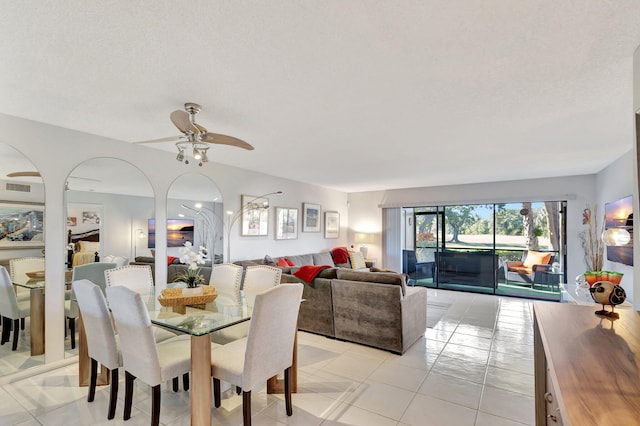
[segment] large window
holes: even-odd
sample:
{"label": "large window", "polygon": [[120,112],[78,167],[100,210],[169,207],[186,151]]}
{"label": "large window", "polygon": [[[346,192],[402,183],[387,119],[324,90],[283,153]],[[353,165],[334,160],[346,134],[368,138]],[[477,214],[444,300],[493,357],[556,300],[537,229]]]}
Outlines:
{"label": "large window", "polygon": [[[565,253],[561,251],[564,232],[562,215],[567,202],[531,202],[457,205],[416,208],[410,210],[415,219],[415,266],[411,270],[412,283],[431,287],[455,289],[557,300],[559,296],[559,283],[567,281],[563,271]],[[550,273],[525,276],[508,275],[508,262],[523,261],[528,251],[549,252],[554,266],[549,263]]]}

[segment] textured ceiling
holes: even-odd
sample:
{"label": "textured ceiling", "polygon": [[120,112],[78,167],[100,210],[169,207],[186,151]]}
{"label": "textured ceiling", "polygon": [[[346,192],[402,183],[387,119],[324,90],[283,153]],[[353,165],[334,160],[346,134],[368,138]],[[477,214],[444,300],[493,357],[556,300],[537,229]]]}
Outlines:
{"label": "textured ceiling", "polygon": [[[633,143],[632,56],[640,41],[640,2],[636,1],[373,1],[218,1],[90,2],[63,0],[47,1],[3,1],[0,17],[0,112],[127,141],[149,140],[178,134],[167,115],[190,100],[204,106],[197,121],[214,132],[236,136],[256,146],[251,152],[224,146],[212,147],[209,157],[214,161],[346,191],[357,191],[595,173],[630,149]],[[171,149],[171,143],[156,147]]]}

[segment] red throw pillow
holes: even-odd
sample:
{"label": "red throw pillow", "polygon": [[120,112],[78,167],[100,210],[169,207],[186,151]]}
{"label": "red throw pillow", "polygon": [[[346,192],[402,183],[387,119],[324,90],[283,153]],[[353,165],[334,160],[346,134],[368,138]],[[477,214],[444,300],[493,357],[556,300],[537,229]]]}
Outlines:
{"label": "red throw pillow", "polygon": [[167,264],[170,265],[177,259],[177,257],[169,256],[167,256]]}
{"label": "red throw pillow", "polygon": [[285,257],[284,259],[287,264],[287,266],[295,266],[295,264],[289,259]]}
{"label": "red throw pillow", "polygon": [[278,259],[277,266],[282,267],[286,267],[291,266],[286,262],[286,258],[281,258],[283,257],[279,258]]}

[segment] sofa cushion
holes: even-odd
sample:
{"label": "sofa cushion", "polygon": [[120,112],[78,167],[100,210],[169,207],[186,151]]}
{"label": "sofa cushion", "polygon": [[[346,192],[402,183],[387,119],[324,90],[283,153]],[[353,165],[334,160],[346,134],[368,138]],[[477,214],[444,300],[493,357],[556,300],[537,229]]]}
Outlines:
{"label": "sofa cushion", "polygon": [[276,263],[267,253],[263,259],[263,264],[270,266],[276,266]]}
{"label": "sofa cushion", "polygon": [[343,268],[337,268],[337,279],[352,281],[371,282],[375,283],[397,285],[401,286],[402,295],[406,295],[406,277],[402,274],[383,272],[356,271]]}
{"label": "sofa cushion", "polygon": [[150,257],[138,256],[139,257],[135,257],[135,262],[140,263],[148,263],[152,264],[155,263],[155,259],[154,257]]}
{"label": "sofa cushion", "polygon": [[306,255],[301,255],[287,256],[288,259],[293,262],[293,265],[289,265],[292,266],[314,265],[312,254],[304,254]]}
{"label": "sofa cushion", "polygon": [[352,269],[357,270],[362,269],[366,269],[366,264],[363,256],[361,252],[351,251],[349,251],[349,257]]}
{"label": "sofa cushion", "polygon": [[280,257],[277,262],[277,266],[282,267],[286,267],[290,266],[287,262],[285,257]]}
{"label": "sofa cushion", "polygon": [[330,252],[323,252],[319,253],[316,253],[312,254],[313,261],[314,265],[327,265],[331,267],[335,266],[333,259]]}

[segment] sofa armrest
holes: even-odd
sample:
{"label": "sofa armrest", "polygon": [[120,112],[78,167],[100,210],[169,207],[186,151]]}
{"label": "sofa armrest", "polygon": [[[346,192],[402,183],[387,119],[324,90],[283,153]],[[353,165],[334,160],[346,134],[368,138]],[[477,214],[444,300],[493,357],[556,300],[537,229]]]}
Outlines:
{"label": "sofa armrest", "polygon": [[412,287],[407,289],[406,297],[401,301],[402,321],[402,351],[403,353],[413,344],[424,335],[427,327],[427,289],[423,287]]}

